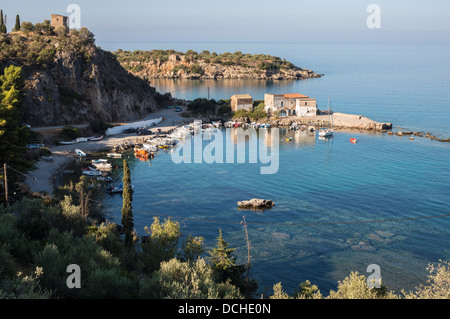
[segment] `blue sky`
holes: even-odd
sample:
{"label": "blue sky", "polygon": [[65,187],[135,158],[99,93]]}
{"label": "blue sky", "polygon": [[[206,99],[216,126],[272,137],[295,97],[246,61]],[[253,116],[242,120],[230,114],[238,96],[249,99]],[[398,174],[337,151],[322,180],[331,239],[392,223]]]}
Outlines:
{"label": "blue sky", "polygon": [[[29,1],[17,0],[0,4],[0,6],[8,16],[8,30],[13,27],[16,14],[20,15],[22,21],[40,22],[50,18],[51,13],[66,14],[67,5],[74,3],[80,5],[82,26],[86,26],[96,35],[97,43],[116,42],[306,42],[365,42],[369,41],[388,42],[450,42],[450,0],[430,0],[426,1],[408,0],[314,0],[276,0],[234,0],[220,1],[208,0],[171,1],[135,0],[124,1],[106,0],[72,0],[68,1],[54,0]],[[381,29],[367,29],[366,21],[370,14],[366,10],[371,3],[381,6]]]}

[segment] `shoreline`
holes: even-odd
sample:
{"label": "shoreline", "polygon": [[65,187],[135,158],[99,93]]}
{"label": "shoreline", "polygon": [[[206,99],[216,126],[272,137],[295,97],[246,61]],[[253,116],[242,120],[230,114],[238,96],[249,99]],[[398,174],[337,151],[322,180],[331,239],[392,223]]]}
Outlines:
{"label": "shoreline", "polygon": [[[67,166],[78,159],[78,157],[73,150],[79,148],[88,153],[105,152],[109,152],[115,148],[128,148],[132,145],[141,143],[146,140],[149,136],[140,136],[133,134],[121,134],[107,136],[98,141],[90,141],[77,144],[53,146],[49,148],[52,153],[53,161],[49,162],[41,159],[36,163],[35,169],[28,172],[24,182],[29,188],[31,193],[37,193],[53,195],[57,175],[62,174]],[[392,123],[382,123],[376,122],[363,116],[343,113],[333,113],[334,128],[337,130],[358,130],[361,132],[378,132],[401,136],[400,134],[392,132]],[[164,119],[161,122],[149,129],[153,134],[159,129],[165,132],[173,130],[180,125],[180,123],[192,122],[196,118],[185,118],[180,115],[183,113],[175,113],[172,109],[166,110],[164,109],[148,115],[143,120],[161,117]],[[326,126],[330,124],[329,119],[329,115],[318,115],[305,118],[289,117],[268,121],[275,127],[289,128],[292,123],[296,122],[300,124],[309,123],[314,123],[318,126],[322,125]],[[420,137],[424,137],[443,142],[448,142],[450,139],[439,139],[433,136],[429,132],[426,136],[425,134],[415,134]],[[422,132],[404,132],[405,135],[417,133],[424,133]]]}

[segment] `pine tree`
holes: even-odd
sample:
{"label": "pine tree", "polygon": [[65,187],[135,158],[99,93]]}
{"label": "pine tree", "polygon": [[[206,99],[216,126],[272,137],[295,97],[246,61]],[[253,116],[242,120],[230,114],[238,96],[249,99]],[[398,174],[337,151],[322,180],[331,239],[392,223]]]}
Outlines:
{"label": "pine tree", "polygon": [[225,282],[230,279],[232,285],[236,286],[248,297],[254,294],[258,287],[257,282],[253,280],[247,281],[244,275],[246,269],[246,265],[237,265],[236,262],[237,257],[232,255],[236,248],[228,248],[228,243],[224,240],[221,229],[219,229],[219,236],[217,239],[216,247],[208,252],[211,255],[210,260],[219,282]]}
{"label": "pine tree", "polygon": [[0,10],[0,33],[7,33],[6,25],[4,23],[3,10]]}
{"label": "pine tree", "polygon": [[20,23],[20,19],[19,15],[16,15],[16,19],[15,26],[13,30],[15,31],[19,31],[21,27]]}
{"label": "pine tree", "polygon": [[22,103],[22,90],[24,85],[22,73],[22,68],[12,65],[4,69],[4,74],[0,75],[0,163],[5,163],[18,169],[23,169],[28,167],[32,164],[24,159],[25,147],[28,133],[28,127],[20,125],[19,116]]}
{"label": "pine tree", "polygon": [[125,232],[125,243],[128,247],[132,244],[133,240],[133,234],[132,234],[134,227],[133,217],[132,210],[132,193],[130,172],[128,164],[124,159],[123,164],[123,197],[122,220],[121,220],[124,234]]}

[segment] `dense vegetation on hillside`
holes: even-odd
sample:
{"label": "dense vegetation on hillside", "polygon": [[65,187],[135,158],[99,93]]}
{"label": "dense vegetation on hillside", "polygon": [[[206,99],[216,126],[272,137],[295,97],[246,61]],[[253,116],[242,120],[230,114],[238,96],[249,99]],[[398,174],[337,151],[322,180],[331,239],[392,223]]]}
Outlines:
{"label": "dense vegetation on hillside", "polygon": [[52,63],[55,59],[57,52],[76,52],[83,56],[86,61],[92,60],[91,46],[96,42],[94,36],[86,27],[79,30],[72,29],[69,33],[62,29],[55,30],[50,24],[50,20],[46,20],[42,23],[33,24],[29,22],[23,22],[20,31],[7,34],[0,37],[0,63],[14,62],[26,65],[37,65],[45,67]]}
{"label": "dense vegetation on hillside", "polygon": [[[83,199],[95,197],[96,188],[90,188],[91,183],[84,176],[78,184],[62,187],[54,198],[26,198],[8,207],[0,206],[0,298],[175,298],[179,299],[196,298],[255,298],[256,281],[250,280],[248,285],[245,275],[246,264],[237,264],[234,248],[229,247],[219,228],[216,244],[210,249],[205,249],[206,244],[203,238],[182,234],[180,224],[172,219],[159,220],[156,216],[148,229],[148,235],[140,237],[134,232],[131,244],[127,245],[123,237],[123,231],[119,225],[106,221],[98,222],[100,209],[95,201],[83,206]],[[294,293],[283,291],[282,283],[275,283],[272,294],[263,298],[282,299],[352,299],[449,298],[450,284],[450,265],[446,261],[430,266],[429,281],[412,291],[391,292],[385,287],[369,288],[364,275],[354,272],[338,283],[337,289],[324,296],[317,286],[307,281],[300,284]],[[74,263],[81,268],[81,289],[67,287],[67,280],[71,274],[66,268]]]}
{"label": "dense vegetation on hillside", "polygon": [[0,35],[0,72],[9,65],[14,65],[22,68],[25,86],[24,94],[25,106],[21,115],[21,120],[34,126],[45,126],[87,123],[94,119],[100,119],[106,122],[113,122],[127,120],[137,120],[147,115],[155,110],[160,102],[167,99],[149,85],[149,81],[133,75],[123,68],[111,52],[105,51],[95,45],[95,37],[87,28],[69,29],[62,27],[54,28],[48,19],[41,23],[21,22],[20,30]]}
{"label": "dense vegetation on hillside", "polygon": [[265,79],[301,79],[318,77],[323,76],[315,73],[311,70],[304,69],[296,66],[290,62],[275,56],[264,54],[245,54],[239,51],[233,53],[227,52],[220,54],[206,50],[199,53],[192,50],[181,52],[173,50],[130,51],[118,50],[113,53],[124,68],[128,70],[133,74],[145,78],[166,78],[217,79],[221,78],[225,79],[238,78]]}
{"label": "dense vegetation on hillside", "polygon": [[[227,65],[229,66],[236,65],[247,67],[257,67],[262,70],[271,69],[298,69],[294,64],[278,57],[264,54],[257,54],[253,55],[249,53],[245,54],[239,51],[233,53],[227,52],[220,54],[206,50],[199,53],[193,50],[189,50],[183,53],[175,50],[160,50],[142,51],[138,50],[134,52],[119,50],[114,52],[120,62],[126,65],[130,62],[136,61],[145,62],[159,61],[160,63],[167,62],[171,55],[175,55],[184,56],[186,62],[200,62]],[[200,70],[190,70],[190,72],[195,73]]]}

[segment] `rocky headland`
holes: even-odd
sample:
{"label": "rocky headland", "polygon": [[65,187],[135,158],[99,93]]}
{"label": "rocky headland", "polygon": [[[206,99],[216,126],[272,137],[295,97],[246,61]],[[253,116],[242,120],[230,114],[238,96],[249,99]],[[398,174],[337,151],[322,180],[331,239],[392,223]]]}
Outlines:
{"label": "rocky headland", "polygon": [[144,80],[131,74],[121,66],[114,55],[107,51],[102,50],[96,46],[93,34],[83,27],[80,31],[73,30],[67,34],[58,34],[51,32],[35,30],[31,32],[12,32],[0,36],[0,71],[10,65],[20,66],[23,72],[25,83],[22,114],[22,121],[33,126],[44,126],[86,123],[94,119],[99,119],[107,122],[128,121],[141,118],[157,108],[156,97],[158,93]]}
{"label": "rocky headland", "polygon": [[251,79],[272,80],[295,79],[304,79],[321,77],[324,74],[318,74],[311,70],[301,68],[281,58],[262,54],[258,55],[244,54],[240,52],[218,54],[214,52],[204,51],[200,53],[190,50],[184,53],[170,50],[134,51],[134,52],[118,50],[113,53],[124,67],[131,73],[142,78],[203,79]]}

